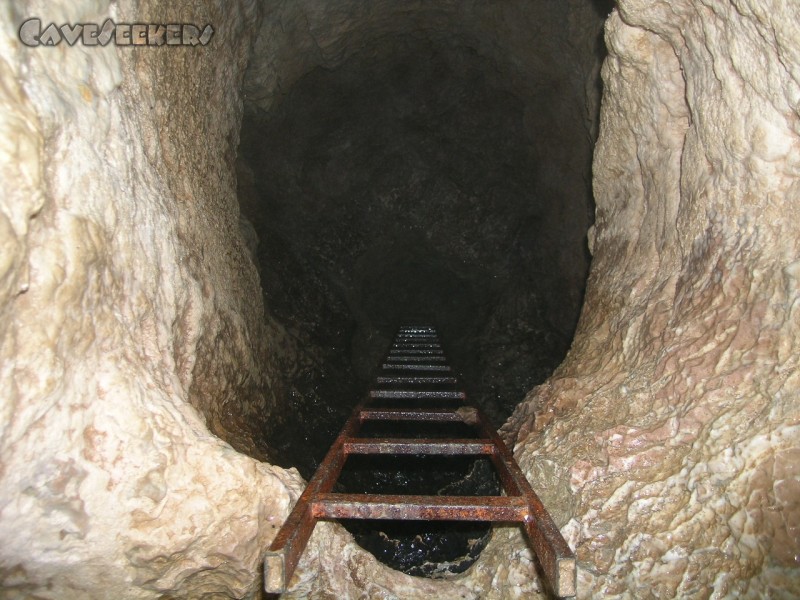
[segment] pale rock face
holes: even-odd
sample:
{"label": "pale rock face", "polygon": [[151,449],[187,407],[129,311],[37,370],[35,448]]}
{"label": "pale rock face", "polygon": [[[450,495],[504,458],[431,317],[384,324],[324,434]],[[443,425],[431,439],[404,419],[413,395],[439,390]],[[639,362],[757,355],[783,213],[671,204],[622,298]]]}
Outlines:
{"label": "pale rock face", "polygon": [[[301,488],[297,475],[241,455],[209,431],[226,435],[225,411],[255,412],[248,390],[264,384],[257,363],[263,329],[257,279],[238,232],[233,161],[241,104],[235,100],[249,42],[244,29],[255,17],[254,6],[242,2],[236,11],[195,11],[173,5],[174,15],[143,3],[123,9],[105,2],[27,3],[3,3],[0,52],[3,194],[0,206],[2,229],[2,429],[0,451],[0,581],[2,597],[111,598],[200,597],[204,594],[252,595],[258,587],[260,555]],[[212,51],[185,49],[46,48],[25,48],[16,40],[18,23],[31,14],[55,23],[152,18],[162,23],[191,13],[197,21],[212,21],[221,32]],[[251,431],[241,428],[241,448],[253,448]]]}
{"label": "pale rock face", "polygon": [[797,350],[798,164],[798,53],[800,12],[795,4],[672,2],[623,2],[605,26],[609,56],[603,70],[605,84],[600,132],[594,166],[597,218],[592,272],[580,328],[568,359],[548,383],[533,391],[505,427],[523,466],[548,506],[554,506],[580,562],[579,589],[584,597],[795,597],[800,589],[800,514]]}
{"label": "pale rock face", "polygon": [[[254,430],[266,419],[286,418],[275,407],[281,384],[274,357],[295,351],[284,333],[264,319],[257,276],[240,229],[235,198],[234,161],[241,106],[239,96],[256,10],[252,2],[202,8],[90,1],[63,4],[12,2],[0,6],[0,145],[3,193],[0,199],[0,342],[2,386],[0,456],[0,596],[12,598],[254,597],[260,583],[259,560],[303,485],[296,474],[239,453],[220,438],[255,456],[267,455]],[[569,357],[548,383],[533,390],[502,429],[523,467],[579,557],[579,597],[625,598],[795,597],[800,591],[800,380],[797,375],[800,206],[800,8],[790,1],[676,2],[623,2],[607,23],[602,116],[593,172],[598,217],[591,238],[594,260],[581,322]],[[529,552],[516,529],[499,528],[475,567],[449,581],[421,580],[390,570],[357,547],[338,525],[324,524],[313,535],[287,598],[523,598],[539,594]],[[133,20],[213,22],[218,33],[212,50],[25,49],[16,42],[16,24],[33,13],[47,22]],[[329,57],[345,51],[332,45],[317,47]],[[264,70],[278,82],[298,75]]]}

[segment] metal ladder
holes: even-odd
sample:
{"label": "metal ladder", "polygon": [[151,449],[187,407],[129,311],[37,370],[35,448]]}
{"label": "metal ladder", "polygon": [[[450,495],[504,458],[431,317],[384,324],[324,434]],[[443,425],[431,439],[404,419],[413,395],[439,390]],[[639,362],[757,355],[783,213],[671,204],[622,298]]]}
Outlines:
{"label": "metal ladder", "polygon": [[[520,523],[536,555],[546,582],[557,597],[570,597],[576,595],[576,564],[574,555],[509,451],[485,416],[475,408],[463,405],[466,397],[452,373],[435,328],[430,326],[403,326],[397,333],[367,400],[355,409],[264,556],[265,592],[280,593],[285,591],[317,520],[349,519],[436,520]],[[332,492],[348,456],[357,454],[468,456],[489,456],[496,471],[505,496],[471,496],[344,494]],[[357,437],[362,424],[371,421],[400,421],[414,423],[463,423],[475,429],[478,438],[371,438]],[[437,402],[455,406],[437,407]],[[430,402],[430,407],[417,407]]]}

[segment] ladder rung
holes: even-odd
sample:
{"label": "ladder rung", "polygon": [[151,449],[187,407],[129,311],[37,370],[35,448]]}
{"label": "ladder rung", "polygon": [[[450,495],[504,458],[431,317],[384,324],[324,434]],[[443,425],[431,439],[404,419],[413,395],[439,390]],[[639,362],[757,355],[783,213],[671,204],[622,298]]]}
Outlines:
{"label": "ladder rung", "polygon": [[394,384],[417,385],[433,385],[437,384],[450,385],[456,385],[458,382],[457,378],[444,376],[420,376],[416,377],[410,376],[380,376],[376,378],[376,383],[381,384]]}
{"label": "ladder rung", "polygon": [[409,455],[491,455],[495,452],[496,446],[490,439],[447,439],[425,438],[416,439],[392,438],[352,438],[345,441],[343,446],[345,454],[386,454]]}
{"label": "ladder rung", "polygon": [[425,399],[429,398],[436,399],[457,399],[464,400],[466,396],[464,392],[460,391],[440,390],[374,390],[370,392],[370,398],[381,399]]}
{"label": "ladder rung", "polygon": [[417,343],[405,342],[394,343],[391,349],[441,349],[441,345],[437,343],[423,342]]}
{"label": "ladder rung", "polygon": [[345,518],[368,519],[504,521],[511,522],[524,522],[530,514],[524,498],[517,496],[450,496],[351,494],[319,494],[312,504],[312,513],[316,518],[333,519]]}
{"label": "ladder rung", "polygon": [[404,421],[447,422],[464,422],[464,419],[457,409],[435,408],[425,409],[362,408],[360,412],[360,421],[373,420]]}
{"label": "ladder rung", "polygon": [[389,356],[387,360],[400,363],[446,363],[447,361],[446,357],[442,356]]}
{"label": "ladder rung", "polygon": [[419,371],[451,372],[450,366],[446,365],[433,365],[427,364],[405,363],[386,363],[381,366],[385,370],[396,370]]}
{"label": "ladder rung", "polygon": [[400,355],[403,356],[444,356],[444,351],[440,349],[391,349],[389,353],[390,356]]}

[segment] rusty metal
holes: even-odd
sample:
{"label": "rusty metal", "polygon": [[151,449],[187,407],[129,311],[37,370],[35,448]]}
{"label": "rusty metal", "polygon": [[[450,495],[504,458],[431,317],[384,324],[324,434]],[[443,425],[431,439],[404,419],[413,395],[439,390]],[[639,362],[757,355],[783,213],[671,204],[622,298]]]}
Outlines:
{"label": "rusty metal", "polygon": [[561,597],[576,596],[576,564],[574,555],[539,498],[533,490],[512,455],[486,417],[478,411],[478,425],[481,435],[493,441],[497,451],[491,456],[505,489],[510,493],[520,493],[527,500],[531,513],[523,522],[524,529],[540,564],[555,594]]}
{"label": "rusty metal", "polygon": [[347,422],[298,500],[289,516],[277,534],[264,558],[265,580],[265,591],[270,592],[280,592],[285,591],[286,586],[294,571],[316,523],[316,519],[312,514],[310,503],[317,495],[330,492],[340,473],[346,458],[343,448],[345,441],[355,434],[360,425],[360,411],[358,407]]}
{"label": "rusty metal", "polygon": [[392,349],[396,349],[400,350],[407,349],[440,349],[441,347],[440,343],[420,342],[406,342],[404,343],[399,343],[393,344]]}
{"label": "rusty metal", "polygon": [[439,363],[446,363],[447,361],[446,356],[420,356],[414,355],[410,356],[406,355],[389,355],[388,360],[399,363],[424,363],[428,364]]}
{"label": "rusty metal", "polygon": [[369,395],[374,399],[421,399],[425,398],[442,399],[458,399],[463,400],[467,397],[464,392],[455,390],[403,390],[381,389],[379,390],[372,390]]}
{"label": "rusty metal", "polygon": [[504,496],[423,496],[401,495],[339,494],[323,494],[318,496],[312,506],[313,514],[319,518],[391,519],[396,520],[438,520],[516,522],[523,521],[530,513],[524,498]]}
{"label": "rusty metal", "polygon": [[[576,560],[549,514],[531,487],[512,455],[486,417],[474,407],[444,408],[435,406],[436,402],[464,401],[466,397],[455,377],[424,373],[429,372],[451,372],[439,344],[435,328],[428,326],[401,327],[382,365],[384,373],[375,380],[380,387],[371,390],[365,402],[355,409],[264,556],[265,590],[270,593],[285,592],[317,519],[353,519],[438,520],[507,522],[521,524],[537,557],[546,581],[558,597],[570,597],[576,594]],[[331,493],[349,455],[386,455],[489,456],[498,475],[504,496],[438,496],[416,495],[350,494]],[[360,427],[368,421],[435,423],[463,423],[476,433],[477,438],[373,438],[357,437]],[[431,408],[390,408],[373,404],[393,400],[424,400]],[[419,371],[423,374],[399,375],[394,371]],[[430,386],[426,388],[392,388],[387,386]]]}
{"label": "rusty metal", "polygon": [[368,420],[399,421],[449,422],[465,422],[457,409],[408,409],[386,408],[372,408],[364,407],[359,412],[359,417],[362,422]]}
{"label": "rusty metal", "polygon": [[419,376],[415,377],[409,376],[395,376],[391,377],[383,376],[376,377],[376,384],[391,384],[414,385],[434,385],[438,384],[457,385],[458,380],[454,377],[438,376]]}
{"label": "rusty metal", "polygon": [[445,353],[442,349],[430,348],[392,348],[389,353],[390,356],[399,355],[403,355],[407,356],[416,355],[424,356],[425,355],[432,355],[441,356]]}
{"label": "rusty metal", "polygon": [[495,451],[495,443],[487,439],[464,439],[450,438],[446,439],[430,438],[350,438],[344,445],[344,453],[349,454],[379,454],[414,455],[493,455]]}
{"label": "rusty metal", "polygon": [[451,372],[451,367],[448,365],[439,365],[407,363],[394,363],[388,362],[383,364],[383,369],[390,371],[396,370],[403,371],[418,371],[441,372]]}

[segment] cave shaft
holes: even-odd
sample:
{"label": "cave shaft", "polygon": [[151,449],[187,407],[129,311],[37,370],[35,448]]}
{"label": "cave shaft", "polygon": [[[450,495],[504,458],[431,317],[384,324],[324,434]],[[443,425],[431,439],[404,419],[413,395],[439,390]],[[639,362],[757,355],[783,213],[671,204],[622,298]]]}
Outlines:
{"label": "cave shaft", "polygon": [[[800,4],[792,0],[560,0],[369,0],[175,0],[10,0],[0,3],[0,550],[0,597],[59,599],[256,598],[262,586],[261,559],[351,409],[403,315],[436,319],[471,397],[490,417],[576,556],[579,598],[800,597],[800,317]],[[487,600],[544,597],[542,581],[531,574],[534,556],[517,528],[496,527],[469,569],[439,578],[414,577],[380,563],[336,523],[321,522],[310,539],[285,599],[382,597]],[[73,35],[82,24],[183,24],[215,31],[207,44],[152,47],[129,44],[29,46],[19,36],[33,17]]]}
{"label": "cave shaft", "polygon": [[[399,390],[379,381],[388,379],[391,386],[399,375],[414,367],[447,365],[445,354],[421,357],[408,347],[422,343],[427,348],[441,349],[435,326],[407,325],[400,327],[367,400],[355,409],[272,543],[265,557],[265,588],[268,593],[284,593],[318,519],[382,519],[414,521],[468,521],[521,523],[543,570],[545,581],[558,597],[575,597],[576,558],[510,452],[484,414],[476,408],[464,404],[466,398],[457,379],[449,384],[451,395],[439,387],[431,390],[429,382]],[[503,496],[498,488],[492,495],[427,495],[376,493],[332,493],[350,455],[367,456],[391,455],[397,461],[409,456],[490,456],[502,484]],[[391,422],[402,421],[411,427],[432,422],[458,422],[476,429],[477,440],[441,439],[407,439],[386,436],[377,440],[361,437],[362,424],[375,420]],[[424,402],[425,408],[389,408],[386,401],[396,399],[410,406],[415,400]],[[403,362],[403,358],[423,359],[423,364]],[[455,399],[458,407],[443,408]]]}

